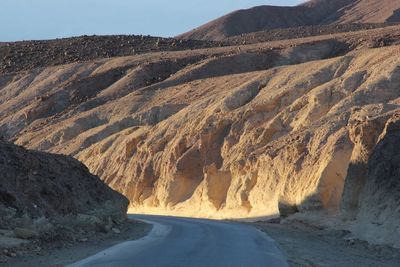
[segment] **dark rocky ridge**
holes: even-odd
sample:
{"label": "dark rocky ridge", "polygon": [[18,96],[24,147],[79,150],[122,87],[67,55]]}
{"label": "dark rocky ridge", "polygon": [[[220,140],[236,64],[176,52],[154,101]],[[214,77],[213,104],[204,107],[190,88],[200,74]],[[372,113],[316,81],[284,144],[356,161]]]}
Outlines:
{"label": "dark rocky ridge", "polygon": [[51,40],[29,41],[0,43],[0,73],[10,73],[42,67],[66,64],[81,61],[87,61],[100,58],[106,58],[124,56],[162,51],[173,51],[214,47],[222,44],[210,41],[182,40],[178,40],[170,38],[165,38],[145,36],[125,35],[114,35],[112,36],[85,36]]}
{"label": "dark rocky ridge", "polygon": [[0,74],[12,73],[39,68],[92,60],[104,58],[108,58],[141,54],[145,53],[169,51],[179,51],[235,45],[239,45],[307,37],[330,34],[347,32],[360,31],[384,27],[392,25],[391,23],[381,23],[377,24],[349,24],[304,26],[300,27],[277,29],[244,34],[228,38],[222,42],[212,41],[188,40],[180,40],[169,38],[162,38],[146,36],[121,35],[109,36],[85,36],[51,40],[30,41],[12,42],[0,43]]}
{"label": "dark rocky ridge", "polygon": [[375,24],[350,24],[320,25],[304,26],[291,28],[275,29],[266,31],[262,31],[230,37],[225,41],[231,45],[250,44],[282,40],[302,38],[323,35],[350,32],[361,31],[379,28],[383,28],[389,26],[396,25],[393,23],[377,23]]}

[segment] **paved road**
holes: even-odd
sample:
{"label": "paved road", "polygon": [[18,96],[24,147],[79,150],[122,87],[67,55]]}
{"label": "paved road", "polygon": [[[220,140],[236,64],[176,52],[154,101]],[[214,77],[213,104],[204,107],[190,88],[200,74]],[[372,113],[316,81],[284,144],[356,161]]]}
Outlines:
{"label": "paved road", "polygon": [[262,232],[253,227],[243,224],[228,222],[185,218],[139,215],[130,215],[132,219],[137,219],[154,224],[149,235],[139,240],[125,242],[69,266],[72,267],[89,267],[93,266],[104,267],[110,266],[115,267],[204,267],[256,267],[260,266],[271,267],[284,267],[288,266],[280,250],[276,247],[275,242]]}

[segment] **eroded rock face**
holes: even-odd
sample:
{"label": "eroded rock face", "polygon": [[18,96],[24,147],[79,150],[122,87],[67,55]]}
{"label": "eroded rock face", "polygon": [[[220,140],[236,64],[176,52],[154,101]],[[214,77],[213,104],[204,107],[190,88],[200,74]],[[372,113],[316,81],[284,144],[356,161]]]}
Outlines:
{"label": "eroded rock face", "polygon": [[[372,240],[378,244],[387,243],[400,248],[399,236],[400,232],[399,220],[400,214],[400,198],[399,194],[400,190],[399,157],[398,147],[400,138],[400,119],[399,114],[395,114],[388,119],[384,118],[378,118],[373,121],[382,127],[376,127],[372,136],[361,135],[361,139],[369,143],[371,139],[375,139],[373,142],[374,146],[369,147],[366,151],[369,155],[363,163],[364,165],[362,179],[358,179],[356,189],[356,193],[353,197],[359,208],[350,210],[354,213],[355,218],[358,223],[352,227],[353,232],[363,239]],[[379,129],[383,129],[378,137]],[[386,122],[382,126],[382,120]]]}
{"label": "eroded rock face", "polygon": [[[230,82],[235,82],[237,86],[224,87],[221,78],[205,81],[204,85],[208,82],[221,83],[218,89],[202,99],[198,99],[174,115],[152,127],[138,127],[113,136],[79,153],[78,158],[87,163],[94,172],[102,171],[108,182],[131,198],[133,207],[144,210],[154,208],[159,210],[200,216],[235,217],[252,217],[280,214],[279,208],[292,207],[301,211],[322,209],[334,214],[339,212],[345,179],[349,176],[348,171],[349,164],[363,155],[355,145],[356,135],[350,125],[358,121],[364,121],[371,117],[397,110],[397,104],[388,104],[397,98],[396,81],[389,78],[397,71],[397,61],[385,65],[377,64],[372,66],[365,63],[385,58],[390,49],[381,49],[320,62],[281,68],[242,76],[230,76]],[[126,183],[126,176],[135,178]],[[108,149],[104,150],[109,143],[114,144]]]}
{"label": "eroded rock face", "polygon": [[[280,43],[275,47],[261,45],[175,53],[108,59],[23,72],[3,78],[0,91],[1,99],[0,129],[5,137],[27,147],[45,151],[73,155],[107,183],[130,199],[132,211],[218,218],[250,218],[267,217],[314,211],[351,221],[355,225],[372,224],[376,221],[368,214],[368,210],[379,212],[372,203],[384,197],[384,203],[397,203],[392,192],[385,196],[386,186],[376,187],[380,158],[379,153],[394,154],[384,144],[396,139],[391,120],[399,110],[399,58],[400,46],[394,46],[376,49],[366,49],[359,35],[350,35],[351,42],[343,39],[315,41],[292,45]],[[109,83],[102,87],[97,86],[99,77],[110,77]],[[140,77],[162,77],[147,84]],[[384,173],[391,185],[395,179],[389,173]],[[394,222],[400,219],[395,213],[389,221]],[[63,97],[66,92],[71,96],[86,96],[77,98]],[[51,97],[43,99],[37,97],[47,93]],[[393,243],[386,234],[383,242]],[[174,73],[163,64],[176,68]],[[383,231],[378,227],[373,231]]]}

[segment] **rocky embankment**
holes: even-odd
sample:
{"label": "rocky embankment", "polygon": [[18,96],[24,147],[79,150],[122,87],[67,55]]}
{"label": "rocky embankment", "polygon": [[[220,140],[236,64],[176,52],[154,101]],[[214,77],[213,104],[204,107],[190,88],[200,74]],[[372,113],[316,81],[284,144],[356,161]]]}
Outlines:
{"label": "rocky embankment", "polygon": [[36,69],[0,76],[0,129],[4,138],[33,149],[74,156],[109,185],[129,198],[132,211],[219,218],[265,218],[277,216],[303,216],[332,226],[351,230],[354,236],[375,243],[399,246],[397,182],[395,149],[400,99],[400,66],[399,54],[400,26],[365,31],[274,42],[186,51],[168,52],[98,60]]}
{"label": "rocky embankment", "polygon": [[21,247],[25,250],[40,248],[41,243],[47,243],[63,241],[73,242],[84,239],[99,231],[104,232],[115,230],[126,220],[126,212],[128,205],[127,199],[107,186],[96,176],[92,175],[84,165],[71,157],[31,151],[0,140],[0,260],[6,260],[2,257],[14,257],[18,255],[18,251]]}

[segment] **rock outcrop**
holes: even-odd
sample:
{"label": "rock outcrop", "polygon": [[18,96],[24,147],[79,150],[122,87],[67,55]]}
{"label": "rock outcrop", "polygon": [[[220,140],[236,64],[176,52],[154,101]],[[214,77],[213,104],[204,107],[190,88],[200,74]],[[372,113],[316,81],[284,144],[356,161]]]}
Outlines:
{"label": "rock outcrop", "polygon": [[388,243],[400,248],[399,236],[400,230],[399,222],[400,212],[400,199],[399,194],[400,190],[399,169],[399,153],[396,148],[399,143],[400,131],[400,121],[399,112],[390,116],[381,116],[373,119],[356,127],[356,132],[357,139],[355,142],[356,151],[360,152],[357,156],[358,160],[352,161],[349,171],[352,175],[346,178],[346,191],[343,197],[343,211],[346,219],[354,219],[357,223],[350,228],[359,238],[369,240],[374,240],[375,243],[381,244]]}

